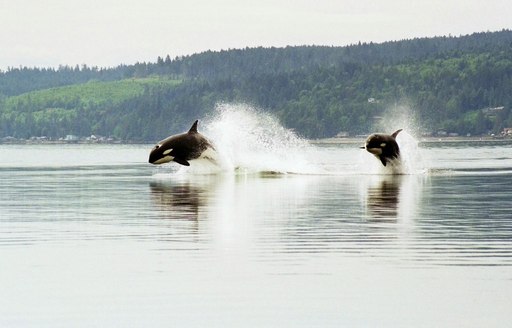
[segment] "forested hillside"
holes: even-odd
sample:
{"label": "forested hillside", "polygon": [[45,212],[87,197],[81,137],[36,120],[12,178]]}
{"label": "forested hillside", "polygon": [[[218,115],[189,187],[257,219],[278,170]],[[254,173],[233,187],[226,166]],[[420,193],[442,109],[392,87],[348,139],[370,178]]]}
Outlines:
{"label": "forested hillside", "polygon": [[72,134],[80,136],[95,134],[135,141],[155,140],[183,130],[193,119],[202,118],[212,111],[218,102],[245,102],[275,114],[285,126],[308,138],[331,137],[342,131],[352,134],[365,134],[376,128],[379,117],[399,106],[407,106],[414,115],[422,131],[435,133],[440,130],[462,134],[480,135],[499,132],[506,127],[512,127],[512,31],[504,30],[499,32],[477,33],[469,36],[428,38],[373,44],[361,44],[342,47],[322,47],[312,46],[277,48],[252,48],[214,52],[210,51],[191,56],[158,58],[155,63],[140,63],[107,69],[85,66],[49,68],[12,68],[0,73],[0,138],[8,136],[23,138],[42,135],[57,138]]}

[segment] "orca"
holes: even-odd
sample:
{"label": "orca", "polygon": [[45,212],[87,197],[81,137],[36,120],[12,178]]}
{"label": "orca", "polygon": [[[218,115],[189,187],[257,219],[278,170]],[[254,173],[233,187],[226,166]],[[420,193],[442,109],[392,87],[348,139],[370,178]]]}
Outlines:
{"label": "orca", "polygon": [[190,166],[189,161],[201,158],[205,158],[215,162],[215,156],[212,154],[215,153],[215,149],[206,137],[205,137],[197,131],[198,120],[196,120],[188,132],[171,136],[159,142],[152,149],[149,156],[149,163],[157,165],[173,161],[185,166]]}
{"label": "orca", "polygon": [[360,147],[366,150],[376,156],[381,162],[385,166],[391,161],[400,158],[400,150],[396,140],[397,135],[403,130],[401,128],[390,135],[376,133],[369,136],[366,140],[365,146]]}

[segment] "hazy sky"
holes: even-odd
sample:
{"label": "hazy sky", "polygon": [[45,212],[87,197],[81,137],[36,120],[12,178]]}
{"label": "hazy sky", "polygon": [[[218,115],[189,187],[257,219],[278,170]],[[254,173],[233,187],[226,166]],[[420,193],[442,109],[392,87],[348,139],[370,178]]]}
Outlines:
{"label": "hazy sky", "polygon": [[158,56],[165,57],[168,53],[172,58],[204,51],[262,46],[311,45],[346,45],[361,42],[379,42],[418,37],[448,35],[456,36],[484,31],[494,31],[512,27],[512,0],[382,0],[378,1],[362,0],[298,0],[292,1],[270,0],[99,0],[0,0],[0,69],[23,66],[56,67],[61,64],[66,65],[86,64],[90,66],[108,67],[145,61],[155,62]]}

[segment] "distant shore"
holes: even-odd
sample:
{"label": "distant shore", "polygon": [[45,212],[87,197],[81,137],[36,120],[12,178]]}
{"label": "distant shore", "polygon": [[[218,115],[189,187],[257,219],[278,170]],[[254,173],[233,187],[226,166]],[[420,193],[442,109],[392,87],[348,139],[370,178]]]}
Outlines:
{"label": "distant shore", "polygon": [[[35,145],[39,144],[58,145],[71,145],[75,144],[79,145],[100,144],[152,144],[158,141],[144,141],[122,140],[114,140],[110,139],[106,140],[75,140],[71,141],[67,140],[35,139],[0,139],[0,144],[9,145]],[[502,143],[507,144],[512,143],[512,137],[474,136],[476,137],[422,137],[417,140],[420,144],[443,143],[458,143],[471,142],[476,143],[485,142]],[[347,137],[345,138],[334,138],[312,139],[308,140],[309,143],[314,144],[363,144],[366,138],[367,137]]]}
{"label": "distant shore", "polygon": [[11,145],[9,144],[16,145],[26,145],[49,144],[61,145],[84,144],[131,144],[146,143],[144,142],[138,142],[119,140],[100,141],[92,140],[80,140],[76,141],[56,140],[42,140],[22,139],[18,139],[4,140],[0,139],[0,144]]}
{"label": "distant shore", "polygon": [[[463,137],[458,136],[456,137],[422,137],[418,139],[418,142],[427,144],[430,143],[447,143],[480,142],[512,143],[512,137],[501,137],[485,136]],[[330,138],[318,139],[310,140],[310,143],[315,144],[361,144],[365,142],[365,137],[358,138],[354,137],[349,137],[347,138]]]}

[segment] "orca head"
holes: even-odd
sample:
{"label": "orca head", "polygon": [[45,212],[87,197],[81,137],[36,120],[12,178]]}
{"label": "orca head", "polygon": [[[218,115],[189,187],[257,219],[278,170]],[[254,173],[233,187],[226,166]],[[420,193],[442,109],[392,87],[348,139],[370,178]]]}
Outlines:
{"label": "orca head", "polygon": [[366,140],[365,146],[361,147],[369,152],[379,158],[383,165],[385,166],[390,159],[399,158],[399,148],[397,143],[395,139],[398,134],[403,129],[399,129],[390,135],[376,133],[369,136]]}
{"label": "orca head", "polygon": [[170,162],[175,158],[170,154],[173,150],[173,143],[172,136],[168,138],[163,140],[154,146],[150,153],[149,159],[149,163],[157,165],[166,163]]}

